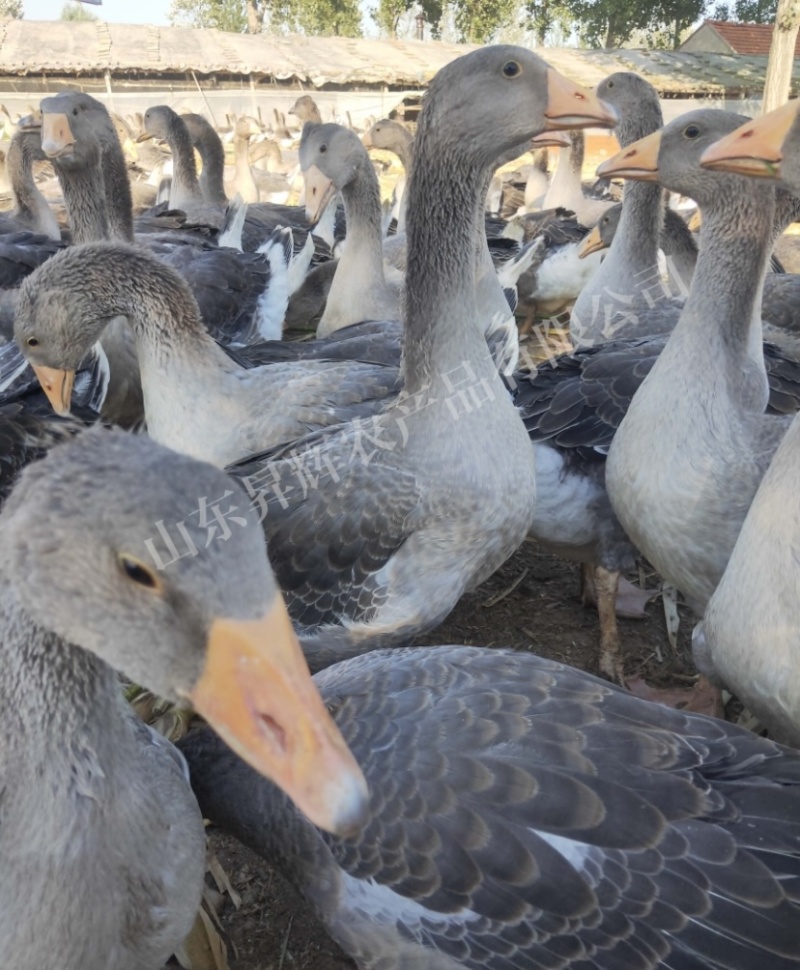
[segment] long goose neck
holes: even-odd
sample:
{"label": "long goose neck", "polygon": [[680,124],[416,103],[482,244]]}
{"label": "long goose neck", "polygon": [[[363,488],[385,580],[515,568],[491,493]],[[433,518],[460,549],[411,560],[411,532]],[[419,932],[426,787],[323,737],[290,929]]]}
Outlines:
{"label": "long goose neck", "polygon": [[129,243],[134,242],[132,195],[124,153],[117,134],[110,131],[103,143],[102,162],[102,178],[105,188],[105,199],[111,239]]}
{"label": "long goose neck", "polygon": [[395,132],[396,138],[392,145],[392,149],[398,157],[405,172],[409,173],[413,158],[413,136],[405,128],[400,128]]}
{"label": "long goose neck", "polygon": [[583,156],[583,142],[572,136],[570,147],[560,147],[555,171],[545,199],[545,208],[560,206],[573,209],[582,200],[583,194],[581,179]]}
{"label": "long goose neck", "polygon": [[[0,652],[0,703],[4,712],[2,734],[0,738],[0,774],[9,785],[22,784],[24,776],[37,785],[41,785],[43,769],[60,786],[77,786],[81,780],[73,771],[74,758],[83,748],[98,756],[112,719],[119,716],[118,681],[113,670],[92,654],[65,642],[35,623],[20,604],[6,576],[0,575],[0,613],[3,625],[3,646]],[[66,750],[68,757],[57,757],[55,749]],[[78,765],[78,772],[90,769],[85,762]],[[28,798],[26,803],[36,805],[36,799]],[[23,777],[13,778],[18,771]]]}
{"label": "long goose neck", "polygon": [[250,137],[238,135],[234,140],[235,176],[237,187],[241,193],[246,186],[251,196],[257,198],[258,192],[250,162]]}
{"label": "long goose neck", "polygon": [[657,183],[628,181],[625,186],[623,194],[623,206],[619,224],[610,249],[600,271],[608,279],[617,282],[624,278],[633,282],[657,264],[661,217],[661,186]]}
{"label": "long goose neck", "polygon": [[186,127],[180,119],[176,117],[170,119],[168,126],[168,140],[173,159],[173,168],[172,185],[170,193],[170,207],[178,208],[198,202],[202,200],[202,195],[198,181],[192,143]]}
{"label": "long goose neck", "polygon": [[197,142],[197,148],[202,158],[202,169],[199,179],[199,186],[207,202],[214,204],[228,202],[224,187],[224,166],[225,162],[224,151],[221,141],[213,130],[203,132]]}
{"label": "long goose neck", "polygon": [[99,174],[92,166],[72,166],[66,168],[56,163],[55,168],[62,191],[69,219],[73,245],[110,239],[111,235],[107,213],[105,190]]}
{"label": "long goose neck", "polygon": [[341,190],[345,208],[347,231],[347,242],[341,260],[342,264],[358,266],[366,278],[384,280],[382,249],[382,239],[380,189],[375,171],[368,157],[360,159],[355,175]]}
{"label": "long goose neck", "polygon": [[414,163],[407,191],[409,196],[406,230],[408,249],[405,300],[403,367],[406,393],[415,393],[443,375],[469,364],[475,372],[486,370],[488,358],[475,307],[475,259],[465,258],[466,254],[475,252],[475,243],[488,173],[478,166],[466,164],[448,145],[437,145],[435,134],[421,129],[416,138]]}
{"label": "long goose neck", "polygon": [[747,191],[727,190],[721,185],[712,205],[701,206],[703,221],[700,250],[690,292],[681,317],[681,327],[694,326],[714,329],[711,336],[718,336],[731,360],[744,362],[747,358],[763,366],[760,306],[769,253],[774,212],[774,194],[770,186],[748,185]]}

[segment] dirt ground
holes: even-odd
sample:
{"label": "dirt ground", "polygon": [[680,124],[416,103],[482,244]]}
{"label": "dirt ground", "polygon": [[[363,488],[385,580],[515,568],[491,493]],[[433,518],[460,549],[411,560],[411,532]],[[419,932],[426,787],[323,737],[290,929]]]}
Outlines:
{"label": "dirt ground", "polygon": [[[595,611],[581,606],[578,567],[545,554],[532,542],[526,542],[501,570],[475,592],[465,597],[441,628],[417,642],[431,644],[461,643],[488,646],[509,646],[538,653],[597,674],[598,627]],[[211,831],[211,845],[243,902],[238,912],[227,899],[219,915],[228,938],[230,970],[343,970],[355,967],[329,938],[292,887],[259,858],[219,832]],[[689,647],[692,619],[682,607],[677,653],[671,652],[666,631],[662,599],[659,595],[648,606],[644,620],[619,620],[627,677],[641,676],[652,686],[685,688],[691,685],[694,673]],[[648,577],[647,586],[655,586],[655,577]],[[502,593],[508,594],[490,605]]]}

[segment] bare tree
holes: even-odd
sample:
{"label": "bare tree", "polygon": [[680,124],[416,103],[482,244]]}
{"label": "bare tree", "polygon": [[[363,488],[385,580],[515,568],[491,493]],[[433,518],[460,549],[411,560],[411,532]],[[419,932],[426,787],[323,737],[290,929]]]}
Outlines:
{"label": "bare tree", "polygon": [[783,104],[788,100],[791,83],[795,46],[800,26],[800,0],[778,0],[778,4],[765,81],[765,86],[762,104],[762,112],[766,113]]}

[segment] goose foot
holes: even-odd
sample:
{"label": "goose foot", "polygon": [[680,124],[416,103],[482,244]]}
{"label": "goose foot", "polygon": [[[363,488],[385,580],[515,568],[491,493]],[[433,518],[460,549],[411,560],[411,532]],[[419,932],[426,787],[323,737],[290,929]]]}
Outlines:
{"label": "goose foot", "polygon": [[610,571],[598,565],[593,571],[593,586],[596,597],[600,631],[600,649],[599,666],[602,673],[621,686],[625,686],[624,673],[616,611],[616,604],[620,575],[617,571]]}
{"label": "goose foot", "polygon": [[619,586],[616,598],[615,610],[618,617],[641,619],[646,617],[645,607],[657,592],[656,590],[645,590],[631,583],[621,575],[619,582]]}
{"label": "goose foot", "polygon": [[725,718],[724,702],[721,689],[713,684],[706,676],[700,675],[692,688],[659,689],[650,687],[643,678],[638,677],[628,680],[626,686],[636,696],[670,707],[689,712],[699,713],[723,719]]}

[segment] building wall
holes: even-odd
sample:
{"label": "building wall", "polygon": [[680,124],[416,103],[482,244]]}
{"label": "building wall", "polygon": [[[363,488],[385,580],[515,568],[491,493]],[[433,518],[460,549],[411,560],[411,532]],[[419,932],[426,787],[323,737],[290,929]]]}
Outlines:
{"label": "building wall", "polygon": [[699,53],[734,54],[733,50],[710,25],[704,24],[679,47],[680,52]]}

